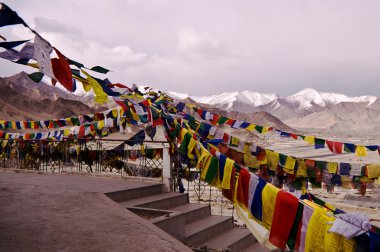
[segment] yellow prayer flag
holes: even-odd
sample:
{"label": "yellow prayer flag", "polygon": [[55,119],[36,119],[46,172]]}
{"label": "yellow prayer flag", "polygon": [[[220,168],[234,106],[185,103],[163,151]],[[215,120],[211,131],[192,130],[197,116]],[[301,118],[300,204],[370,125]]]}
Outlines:
{"label": "yellow prayer flag", "polygon": [[222,183],[221,187],[224,189],[230,189],[230,183],[232,171],[234,165],[234,161],[232,159],[228,158],[226,158],[226,161],[224,169],[224,174]]}
{"label": "yellow prayer flag", "polygon": [[66,125],[69,126],[73,126],[72,121],[71,123],[71,118],[65,118]]}
{"label": "yellow prayer flag", "polygon": [[356,147],[355,154],[358,156],[365,156],[367,155],[367,151],[365,146],[363,146],[357,145]]}
{"label": "yellow prayer flag", "polygon": [[256,157],[251,155],[252,154],[244,154],[244,164],[249,167],[252,168],[260,168],[261,163]]}
{"label": "yellow prayer flag", "polygon": [[100,130],[104,128],[105,124],[104,120],[100,120],[102,121],[98,121],[98,129],[100,129]]}
{"label": "yellow prayer flag", "polygon": [[95,102],[102,104],[106,102],[108,97],[108,96],[103,90],[100,84],[85,71],[83,69],[82,71],[87,77],[88,84],[90,85],[93,90],[95,94]]}
{"label": "yellow prayer flag", "polygon": [[117,109],[113,109],[112,112],[113,117],[117,118],[116,117],[118,116],[118,112]]}
{"label": "yellow prayer flag", "polygon": [[[356,243],[354,239],[348,239],[341,235],[336,233],[331,232],[327,232],[331,226],[331,224],[327,224],[326,227],[324,237],[324,241],[323,245],[325,251],[334,252],[352,252],[356,251]],[[325,215],[326,220],[330,223],[332,223],[335,219],[334,217]]]}
{"label": "yellow prayer flag", "polygon": [[70,135],[70,129],[64,129],[64,136],[66,137]]}
{"label": "yellow prayer flag", "polygon": [[269,129],[269,127],[263,127],[262,134],[264,134],[268,133]]}
{"label": "yellow prayer flag", "polygon": [[134,113],[136,112],[132,109],[130,109],[132,116],[132,118],[136,121],[140,121],[140,119],[138,115],[136,114],[138,113]]}
{"label": "yellow prayer flag", "polygon": [[263,189],[262,192],[262,209],[263,207],[262,216],[262,224],[266,229],[270,230],[272,224],[274,211],[277,195],[280,190],[276,187],[269,183],[267,183]]}
{"label": "yellow prayer flag", "polygon": [[208,155],[205,157],[203,167],[201,171],[201,173],[200,177],[203,181],[204,180],[206,176],[212,159],[212,156],[209,152]]}
{"label": "yellow prayer flag", "polygon": [[238,146],[240,141],[239,138],[232,136],[231,135],[231,140],[230,144],[234,146]]}
{"label": "yellow prayer flag", "polygon": [[251,145],[253,144],[245,142],[244,145],[243,149],[243,153],[250,154],[251,152]]}
{"label": "yellow prayer flag", "polygon": [[284,167],[284,171],[290,174],[294,174],[294,168],[296,163],[296,159],[290,156],[287,156],[286,161]]}
{"label": "yellow prayer flag", "polygon": [[306,163],[304,159],[297,159],[298,168],[297,169],[296,177],[307,177],[307,168]]}
{"label": "yellow prayer flag", "polygon": [[312,145],[313,144],[315,143],[315,137],[313,136],[305,136],[304,141],[305,141]]}
{"label": "yellow prayer flag", "polygon": [[181,135],[181,141],[183,141],[185,136],[188,132],[188,130],[184,128],[181,128],[180,137]]}
{"label": "yellow prayer flag", "polygon": [[338,163],[334,162],[329,162],[327,163],[328,173],[336,174],[337,173]]}
{"label": "yellow prayer flag", "polygon": [[29,63],[25,64],[27,65],[34,68],[39,69],[39,65],[36,63]]}
{"label": "yellow prayer flag", "polygon": [[202,145],[201,149],[201,153],[199,158],[198,159],[196,167],[198,169],[202,169],[204,165],[205,158],[209,155],[209,153]]}
{"label": "yellow prayer flag", "polygon": [[279,153],[266,149],[266,154],[268,166],[270,170],[275,171],[276,171],[278,165],[279,159]]}
{"label": "yellow prayer flag", "polygon": [[254,124],[250,124],[246,129],[246,130],[251,131],[255,129],[256,125]]}
{"label": "yellow prayer flag", "polygon": [[197,141],[192,137],[191,136],[190,141],[188,147],[188,151],[187,155],[189,159],[195,159],[194,153],[193,155],[192,152],[197,143]]}
{"label": "yellow prayer flag", "polygon": [[380,164],[369,164],[368,166],[367,164],[368,178],[376,178],[380,177]]}

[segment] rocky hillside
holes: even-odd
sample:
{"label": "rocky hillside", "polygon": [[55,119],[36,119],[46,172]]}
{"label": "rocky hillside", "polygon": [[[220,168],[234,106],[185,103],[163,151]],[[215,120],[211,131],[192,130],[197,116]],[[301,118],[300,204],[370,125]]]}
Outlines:
{"label": "rocky hillside", "polygon": [[55,87],[42,83],[35,83],[31,80],[29,78],[26,73],[20,73],[20,74],[7,78],[0,78],[0,108],[0,119],[5,120],[39,120],[59,118],[85,114],[94,113],[95,109],[83,103],[80,98],[66,92]]}

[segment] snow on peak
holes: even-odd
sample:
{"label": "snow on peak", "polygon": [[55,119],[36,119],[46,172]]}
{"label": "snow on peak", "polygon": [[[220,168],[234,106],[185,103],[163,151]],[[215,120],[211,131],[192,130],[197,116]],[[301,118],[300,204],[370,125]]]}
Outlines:
{"label": "snow on peak", "polygon": [[325,106],[326,104],[324,99],[323,98],[321,93],[311,88],[306,88],[286,98],[288,100],[292,102],[296,102],[299,103],[299,107],[307,109],[313,105],[313,103],[321,106]]}
{"label": "snow on peak", "polygon": [[304,108],[306,109],[312,107],[314,103],[322,107],[323,107],[329,104],[337,104],[343,102],[367,102],[368,106],[376,101],[377,97],[372,96],[368,96],[350,97],[343,94],[339,94],[330,92],[320,92],[315,90],[311,88],[306,88],[292,95],[287,97],[286,99],[292,102],[298,102],[300,108]]}
{"label": "snow on peak", "polygon": [[172,91],[167,92],[170,93],[168,94],[174,98],[178,99],[182,99],[180,100],[188,98],[191,96],[189,94],[176,92]]}
{"label": "snow on peak", "polygon": [[167,92],[171,95],[179,99],[191,98],[193,100],[197,102],[216,106],[227,110],[232,109],[236,103],[248,105],[250,107],[254,106],[254,107],[266,104],[278,98],[277,94],[270,93],[272,94],[262,94],[257,92],[247,91],[236,91],[234,92],[225,92],[220,94],[205,96],[191,96],[191,95],[174,92]]}
{"label": "snow on peak", "polygon": [[[291,108],[297,108],[302,110],[306,110],[316,105],[322,107],[337,104],[343,102],[366,102],[368,107],[377,100],[377,97],[371,96],[365,96],[351,97],[341,94],[326,92],[320,92],[311,88],[306,88],[292,95],[285,97],[280,97],[275,93],[266,94],[250,91],[246,91],[224,92],[224,93],[206,96],[193,96],[188,94],[173,92],[168,92],[169,94],[178,99],[183,99],[190,98],[196,102],[212,105],[227,110],[231,110],[244,112],[248,112],[254,108],[263,105],[270,104],[271,109],[275,110],[287,104],[293,104]],[[281,102],[285,100],[285,103]]]}

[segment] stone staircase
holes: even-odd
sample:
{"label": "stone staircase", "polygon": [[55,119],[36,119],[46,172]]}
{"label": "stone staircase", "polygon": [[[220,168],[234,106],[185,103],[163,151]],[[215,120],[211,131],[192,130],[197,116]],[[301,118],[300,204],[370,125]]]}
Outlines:
{"label": "stone staircase", "polygon": [[255,238],[248,229],[234,226],[232,217],[211,215],[211,210],[209,204],[201,204],[189,203],[189,199],[188,194],[184,194],[173,192],[164,192],[162,184],[153,184],[145,187],[107,193],[107,196],[141,217],[151,222],[182,242],[193,248],[208,248],[201,251],[213,250],[244,251],[269,251],[262,247],[257,242]]}

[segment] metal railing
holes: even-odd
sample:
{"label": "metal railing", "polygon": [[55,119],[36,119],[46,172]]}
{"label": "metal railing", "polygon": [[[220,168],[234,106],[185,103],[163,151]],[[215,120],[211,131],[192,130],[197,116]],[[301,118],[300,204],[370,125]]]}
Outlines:
{"label": "metal railing", "polygon": [[187,163],[182,157],[177,148],[175,154],[171,156],[172,168],[172,185],[174,191],[187,192],[189,193],[189,199],[191,203],[201,202],[210,204],[212,214],[219,215],[230,216],[234,217],[234,208],[233,204],[228,199],[224,197],[221,190],[216,187],[209,185],[206,181],[201,180],[200,171],[194,167],[189,166],[185,163]]}
{"label": "metal railing", "polygon": [[67,139],[61,141],[43,140],[0,139],[0,168],[36,170],[43,172],[57,173],[70,172],[101,174],[108,174],[126,176],[132,176],[161,178],[163,166],[163,141],[146,141],[141,144],[137,144],[132,146],[128,145],[127,141],[118,139],[96,139],[92,140],[80,139]]}

